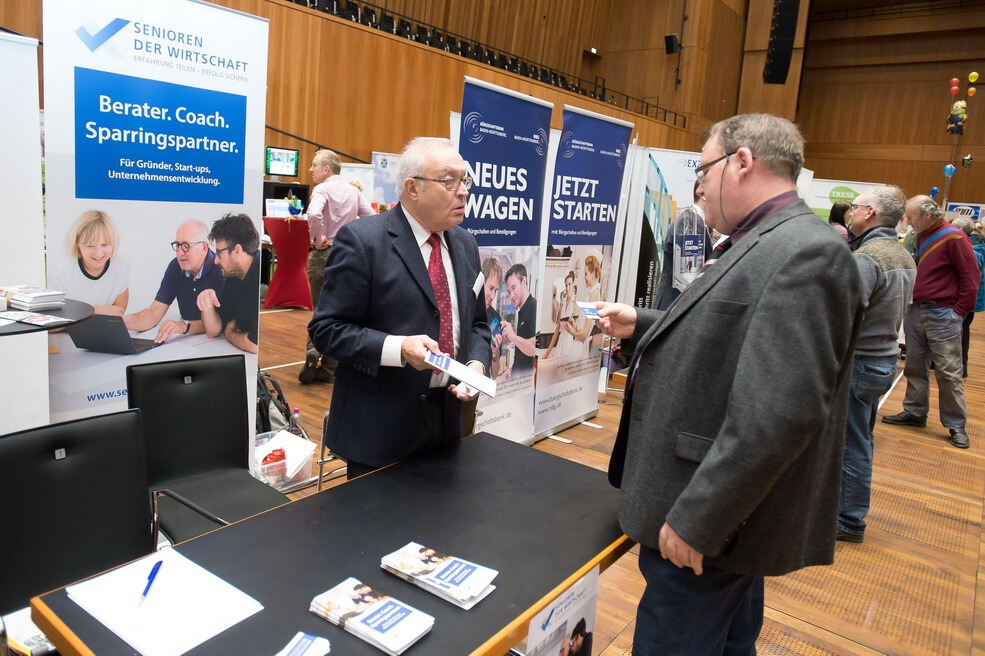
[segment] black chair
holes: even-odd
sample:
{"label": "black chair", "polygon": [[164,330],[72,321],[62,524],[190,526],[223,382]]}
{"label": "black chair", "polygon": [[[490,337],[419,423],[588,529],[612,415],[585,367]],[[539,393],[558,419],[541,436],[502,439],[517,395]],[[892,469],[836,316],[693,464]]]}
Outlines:
{"label": "black chair", "polygon": [[271,487],[253,477],[249,470],[249,422],[253,416],[247,403],[245,361],[242,354],[131,365],[126,370],[129,406],[141,409],[147,456],[147,473],[161,530],[174,542],[180,542],[230,522],[241,519],[285,503],[288,499]]}
{"label": "black chair", "polygon": [[0,594],[0,615],[27,606],[31,597],[139,557],[154,551],[144,449],[139,411],[131,410],[26,430],[0,437],[0,501],[0,523],[7,533],[0,542],[0,562],[4,571]]}
{"label": "black chair", "polygon": [[411,39],[413,38],[411,25],[408,21],[401,19],[398,24],[397,30],[397,34],[405,38]]}
{"label": "black chair", "polygon": [[418,24],[415,40],[420,43],[429,43],[429,33],[426,27]]}
{"label": "black chair", "polygon": [[369,27],[375,27],[377,23],[375,10],[367,7],[362,7],[360,11],[360,23]]}
{"label": "black chair", "polygon": [[378,28],[382,31],[388,32],[396,35],[396,22],[393,16],[382,12]]}

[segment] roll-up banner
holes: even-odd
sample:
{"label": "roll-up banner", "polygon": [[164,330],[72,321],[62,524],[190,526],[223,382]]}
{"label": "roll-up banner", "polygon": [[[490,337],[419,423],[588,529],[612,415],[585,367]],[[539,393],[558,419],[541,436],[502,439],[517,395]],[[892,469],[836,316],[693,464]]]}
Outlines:
{"label": "roll-up banner", "polygon": [[613,268],[613,252],[621,190],[633,124],[565,105],[563,116],[563,127],[556,156],[549,205],[545,271],[538,326],[535,434],[540,437],[595,415],[598,408],[598,380],[603,336],[580,304],[607,300]]}
{"label": "roll-up banner", "polygon": [[[268,28],[266,20],[209,4],[187,0],[156,3],[121,0],[43,0],[46,125],[47,260],[48,284],[96,307],[100,315],[78,325],[88,329],[52,334],[49,351],[51,421],[104,413],[127,407],[125,369],[130,364],[246,352],[247,393],[251,404],[255,394],[259,251],[238,250],[247,257],[231,260],[231,250],[218,259],[206,236],[214,221],[227,213],[242,214],[261,206]],[[204,333],[199,301],[201,293],[213,294],[225,308],[217,311],[231,339]],[[160,340],[160,345],[137,354],[132,336]],[[259,216],[250,216],[254,232],[260,233]]]}
{"label": "roll-up banner", "polygon": [[490,374],[497,382],[496,398],[480,397],[475,430],[484,430],[511,440],[528,443],[533,439],[534,384],[537,334],[537,274],[540,269],[540,247],[542,212],[552,104],[466,76],[459,132],[459,149],[474,183],[468,198],[463,226],[474,235],[480,248],[484,278],[484,293],[492,336],[493,365]]}
{"label": "roll-up banner", "polygon": [[800,194],[816,214],[827,221],[833,203],[838,202],[852,203],[857,197],[878,186],[878,183],[836,180],[812,178],[809,195]]}

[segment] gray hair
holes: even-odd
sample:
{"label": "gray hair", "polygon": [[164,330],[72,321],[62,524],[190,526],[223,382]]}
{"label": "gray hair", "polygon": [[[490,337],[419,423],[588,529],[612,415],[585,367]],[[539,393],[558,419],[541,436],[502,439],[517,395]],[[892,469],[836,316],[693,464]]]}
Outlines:
{"label": "gray hair", "polygon": [[971,218],[961,216],[951,221],[952,225],[961,229],[966,235],[970,236],[974,233],[975,225]]}
{"label": "gray hair", "polygon": [[430,153],[441,148],[448,148],[454,150],[454,146],[450,139],[433,137],[415,137],[405,146],[401,154],[397,168],[396,176],[398,187],[398,192],[403,195],[404,181],[426,173],[426,160]]}
{"label": "gray hair", "polygon": [[863,194],[870,202],[883,224],[892,227],[896,226],[902,218],[905,210],[906,198],[900,187],[892,185],[880,185]]}
{"label": "gray hair", "polygon": [[185,226],[190,226],[194,228],[194,241],[208,241],[209,227],[205,222],[197,219],[191,219],[184,222],[179,226],[179,230]]}
{"label": "gray hair", "polygon": [[796,125],[787,119],[763,113],[737,115],[714,124],[707,131],[703,143],[717,136],[725,153],[731,153],[742,147],[748,147],[755,159],[761,161],[767,169],[777,176],[796,182],[804,162],[804,138]]}
{"label": "gray hair", "polygon": [[916,200],[915,208],[917,212],[917,216],[921,216],[925,213],[931,214],[935,220],[943,218],[944,214],[943,210],[933,199],[928,196],[917,196],[912,200]]}

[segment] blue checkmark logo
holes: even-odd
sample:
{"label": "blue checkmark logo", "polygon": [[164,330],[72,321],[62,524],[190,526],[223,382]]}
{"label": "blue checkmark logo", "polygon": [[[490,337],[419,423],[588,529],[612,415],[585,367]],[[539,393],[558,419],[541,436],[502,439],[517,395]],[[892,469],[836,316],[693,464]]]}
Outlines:
{"label": "blue checkmark logo", "polygon": [[85,27],[80,26],[75,32],[80,39],[91,51],[95,51],[99,47],[127,25],[130,21],[120,18],[116,18],[100,30],[91,35]]}

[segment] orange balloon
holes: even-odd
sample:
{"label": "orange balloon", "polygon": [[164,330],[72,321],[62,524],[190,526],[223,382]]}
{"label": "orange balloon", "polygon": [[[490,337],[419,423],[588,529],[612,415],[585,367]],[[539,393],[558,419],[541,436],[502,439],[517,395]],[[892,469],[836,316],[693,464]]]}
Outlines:
{"label": "orange balloon", "polygon": [[976,88],[972,86],[973,87],[968,87],[967,92],[967,96],[971,97],[975,96],[976,92]]}
{"label": "orange balloon", "polygon": [[960,90],[959,86],[955,85],[950,87],[950,93],[952,96],[956,96]]}

